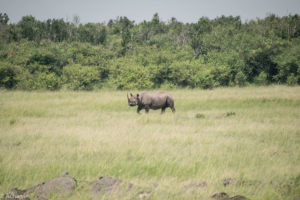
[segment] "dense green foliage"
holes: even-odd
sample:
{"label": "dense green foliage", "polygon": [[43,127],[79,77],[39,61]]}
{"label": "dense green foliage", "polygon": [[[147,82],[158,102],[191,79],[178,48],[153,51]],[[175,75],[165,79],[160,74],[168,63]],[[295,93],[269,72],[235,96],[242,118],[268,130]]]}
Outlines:
{"label": "dense green foliage", "polygon": [[243,23],[239,17],[223,16],[214,19],[200,18],[197,23],[182,23],[173,18],[166,22],[161,21],[156,12],[151,21],[144,21],[138,24],[125,17],[120,17],[105,24],[101,23],[80,24],[78,18],[72,22],[67,22],[62,19],[50,19],[46,21],[40,21],[31,16],[25,16],[16,24],[9,24],[9,17],[5,14],[0,14],[0,87],[11,89],[47,89],[54,90],[62,88],[67,88],[75,90],[88,90],[105,87],[120,89],[137,89],[185,87],[196,88],[211,88],[221,86],[244,86],[248,84],[266,85],[271,83],[293,85],[300,84],[300,15],[292,15],[281,17],[272,14],[263,19],[258,19]]}

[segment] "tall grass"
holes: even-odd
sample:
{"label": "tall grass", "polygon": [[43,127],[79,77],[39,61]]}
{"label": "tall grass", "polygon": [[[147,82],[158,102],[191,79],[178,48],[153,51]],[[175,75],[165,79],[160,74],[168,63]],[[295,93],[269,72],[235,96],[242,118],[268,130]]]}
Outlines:
{"label": "tall grass", "polygon": [[[231,195],[241,194],[251,199],[293,199],[300,194],[300,87],[272,86],[268,87],[220,88],[213,90],[175,90],[169,91],[175,100],[176,114],[167,109],[165,114],[161,115],[159,111],[150,110],[149,114],[136,115],[136,108],[128,107],[125,91],[74,92],[44,92],[0,91],[0,194],[4,194],[14,187],[23,189],[59,176],[62,172],[67,171],[78,180],[78,186],[75,192],[64,198],[77,199],[91,198],[87,188],[80,186],[82,182],[95,180],[100,176],[112,176],[134,184],[141,190],[151,191],[151,199],[208,199],[215,191],[223,191]],[[186,184],[205,181],[208,186],[191,192],[183,191]],[[229,177],[238,181],[234,184],[224,187],[221,180]],[[132,199],[136,195],[124,192],[122,199]]]}

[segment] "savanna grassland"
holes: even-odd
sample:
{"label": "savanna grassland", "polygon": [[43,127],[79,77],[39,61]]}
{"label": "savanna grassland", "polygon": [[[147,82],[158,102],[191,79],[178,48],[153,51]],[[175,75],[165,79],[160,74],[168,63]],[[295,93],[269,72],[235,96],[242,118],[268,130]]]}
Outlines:
{"label": "savanna grassland", "polygon": [[[123,180],[120,190],[108,195],[100,194],[109,199],[139,199],[138,193],[145,191],[151,193],[150,199],[209,199],[213,193],[223,191],[232,196],[239,194],[252,199],[293,199],[300,196],[300,87],[270,86],[266,87],[222,88],[211,90],[169,90],[175,101],[176,112],[174,115],[169,108],[163,116],[157,111],[150,110],[150,114],[136,114],[136,109],[128,106],[125,91],[108,91],[76,92],[68,91],[46,92],[0,91],[0,194],[8,193],[14,186],[23,189],[54,178],[67,171],[78,181],[74,192],[70,194],[50,195],[49,199],[91,199],[95,198],[90,192],[86,182],[95,180],[100,176],[110,176]],[[188,189],[184,186],[205,181],[205,187]],[[221,181],[225,178],[235,179],[234,183],[225,187]],[[135,188],[127,192],[125,184],[132,183]]]}

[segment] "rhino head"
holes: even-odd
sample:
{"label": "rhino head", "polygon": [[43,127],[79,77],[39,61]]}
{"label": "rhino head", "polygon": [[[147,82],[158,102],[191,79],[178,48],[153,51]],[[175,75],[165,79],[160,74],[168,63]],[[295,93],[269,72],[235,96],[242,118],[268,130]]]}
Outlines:
{"label": "rhino head", "polygon": [[130,106],[136,106],[138,104],[139,100],[139,94],[134,95],[133,96],[131,92],[129,97],[127,92],[128,104]]}

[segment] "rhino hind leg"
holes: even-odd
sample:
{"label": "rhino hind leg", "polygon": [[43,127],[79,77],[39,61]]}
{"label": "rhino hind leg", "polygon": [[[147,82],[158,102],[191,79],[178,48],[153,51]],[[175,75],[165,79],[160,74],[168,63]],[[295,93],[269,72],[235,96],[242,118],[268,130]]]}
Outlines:
{"label": "rhino hind leg", "polygon": [[167,107],[170,107],[173,113],[175,113],[174,100],[173,99],[168,97],[167,100]]}
{"label": "rhino hind leg", "polygon": [[171,107],[172,112],[175,113],[175,107],[173,107],[175,106]]}
{"label": "rhino hind leg", "polygon": [[145,106],[145,112],[148,113],[150,108],[149,106]]}

